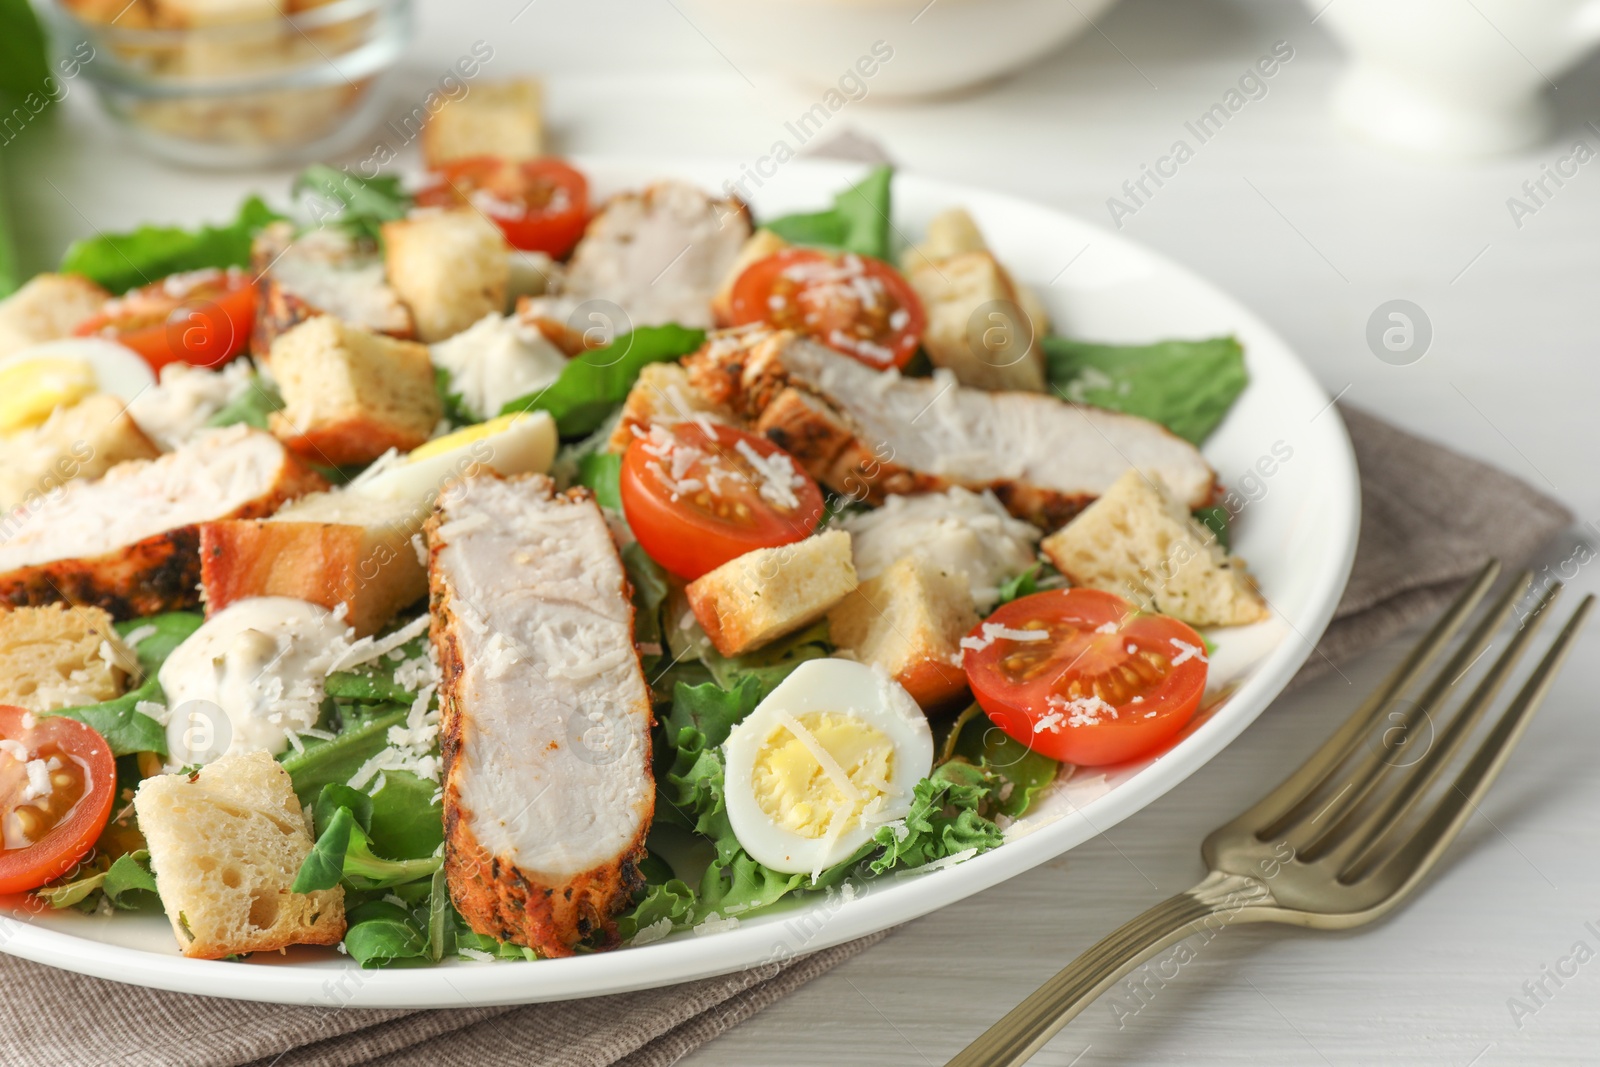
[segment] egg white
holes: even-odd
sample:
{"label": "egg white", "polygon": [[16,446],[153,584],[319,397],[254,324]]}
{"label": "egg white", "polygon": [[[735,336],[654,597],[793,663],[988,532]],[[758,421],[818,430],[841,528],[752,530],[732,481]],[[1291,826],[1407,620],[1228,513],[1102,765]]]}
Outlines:
{"label": "egg white", "polygon": [[[735,836],[746,851],[759,862],[780,872],[813,874],[848,859],[871,839],[878,826],[904,818],[910,809],[915,785],[931,771],[934,742],[925,716],[913,698],[881,669],[848,660],[828,658],[803,662],[732,731],[724,746],[726,807]],[[756,759],[766,740],[782,726],[781,713],[797,718],[808,713],[833,713],[853,717],[885,734],[895,749],[887,801],[870,826],[864,820],[834,839],[804,837],[776,824],[762,809],[754,794],[753,781]]]}
{"label": "egg white", "polygon": [[362,493],[395,500],[416,501],[431,499],[447,481],[464,475],[475,466],[485,466],[507,476],[524,473],[546,473],[553,461],[559,441],[554,421],[548,413],[540,411],[521,415],[507,427],[438,454],[417,459],[403,459],[359,481],[351,487]]}
{"label": "egg white", "polygon": [[40,359],[78,360],[88,364],[92,368],[98,392],[113,394],[127,403],[156,383],[156,376],[146,361],[130,348],[104,338],[83,337],[58,340],[31,346],[0,360],[0,369],[15,364]]}

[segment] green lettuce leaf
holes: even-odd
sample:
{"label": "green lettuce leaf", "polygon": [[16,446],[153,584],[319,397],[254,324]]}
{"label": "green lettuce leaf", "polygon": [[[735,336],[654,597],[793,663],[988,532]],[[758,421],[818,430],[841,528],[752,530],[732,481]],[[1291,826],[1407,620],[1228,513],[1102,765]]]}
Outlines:
{"label": "green lettuce leaf", "polygon": [[1003,788],[991,811],[986,809],[984,814],[1000,813],[1012,818],[1020,817],[1030,808],[1035,797],[1059,777],[1063,766],[1057,761],[1032,750],[995,726],[975,703],[962,712],[955,721],[942,749],[941,763],[959,758],[1001,776],[1010,786],[1009,790]]}
{"label": "green lettuce leaf", "polygon": [[1227,508],[1223,504],[1194,510],[1193,516],[1214,534],[1220,547],[1226,552],[1231,550],[1231,532],[1230,527],[1231,517]]}
{"label": "green lettuce leaf", "polygon": [[346,916],[348,925],[343,943],[348,954],[363,968],[374,968],[401,962],[425,962],[429,956],[429,938],[410,911],[388,900],[371,900],[349,909]]}
{"label": "green lettuce leaf", "polygon": [[291,193],[309,212],[313,226],[333,223],[360,238],[380,239],[382,222],[404,219],[414,200],[403,190],[400,180],[392,176],[360,177],[338,168],[324,164],[312,164],[295,179]]}
{"label": "green lettuce leaf", "polygon": [[291,886],[291,892],[302,893],[330,889],[342,881],[359,891],[383,889],[431,878],[441,866],[442,858],[438,856],[405,860],[393,860],[382,857],[373,851],[369,830],[375,813],[375,799],[344,784],[333,783],[323,787],[315,803],[313,816],[317,839]]}
{"label": "green lettuce leaf", "polygon": [[1168,341],[1140,346],[1095,344],[1058,337],[1044,337],[1041,342],[1046,356],[1048,378],[1055,389],[1068,400],[1140,416],[1162,424],[1191,443],[1200,444],[1219,425],[1248,382],[1241,345],[1231,336],[1198,341]]}
{"label": "green lettuce leaf", "polygon": [[895,868],[915,868],[968,851],[983,852],[1002,844],[1003,834],[995,823],[978,813],[987,806],[998,803],[1006,780],[992,771],[961,761],[953,761],[943,764],[915,787],[912,807],[903,827],[894,825],[879,827],[874,840],[884,850],[869,862],[873,873],[882,873]]}
{"label": "green lettuce leaf", "polygon": [[766,222],[762,226],[790,243],[844,250],[885,260],[891,256],[890,236],[892,167],[878,166],[859,182],[837,195],[832,208],[819,212],[786,215]]}
{"label": "green lettuce leaf", "polygon": [[233,222],[219,226],[203,225],[197,228],[143,226],[129,233],[98,236],[77,241],[69,247],[60,266],[61,272],[82,274],[116,294],[157,280],[174,273],[209,268],[245,267],[249,264],[252,239],[263,226],[282,217],[254,195],[245,200]]}
{"label": "green lettuce leaf", "polygon": [[506,403],[498,414],[505,415],[523,411],[545,410],[553,416],[562,437],[579,436],[593,432],[621,404],[643,367],[651,363],[676,360],[698,349],[705,338],[704,331],[669,325],[638,328],[615,338],[610,345],[589,351],[569,361],[556,380],[543,389]]}
{"label": "green lettuce leaf", "polygon": [[284,408],[284,401],[274,385],[258,375],[252,375],[249,384],[239,397],[226,405],[208,420],[206,425],[210,427],[224,427],[239,424],[245,424],[260,430],[270,430],[269,415]]}
{"label": "green lettuce leaf", "polygon": [[609,452],[592,452],[581,456],[578,462],[577,484],[585,486],[593,492],[597,503],[620,514],[622,510],[620,487],[621,454]]}
{"label": "green lettuce leaf", "polygon": [[135,910],[156,900],[157,888],[155,879],[148,867],[148,851],[139,850],[118,857],[107,866],[69,882],[55,884],[42,889],[36,894],[53,908],[78,906],[91,911],[102,896],[115,908],[121,910]]}

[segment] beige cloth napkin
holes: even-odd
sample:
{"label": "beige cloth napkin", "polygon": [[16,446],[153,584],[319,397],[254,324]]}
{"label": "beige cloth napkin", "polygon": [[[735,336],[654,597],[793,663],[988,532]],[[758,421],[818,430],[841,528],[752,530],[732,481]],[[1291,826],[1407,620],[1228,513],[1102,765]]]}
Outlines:
{"label": "beige cloth napkin", "polygon": [[[113,983],[0,956],[0,1064],[4,1067],[244,1067],[346,1067],[447,1067],[516,1062],[561,1067],[664,1067],[883,937],[879,934],[791,961],[785,965],[661,989],[556,1004],[416,1011],[297,1008],[190,996]],[[1300,678],[1349,659],[1437,609],[1489,555],[1517,564],[1572,521],[1566,508],[1509,475],[1413,436],[1349,406],[1342,407],[1361,471],[1363,515],[1355,570],[1334,620]]]}

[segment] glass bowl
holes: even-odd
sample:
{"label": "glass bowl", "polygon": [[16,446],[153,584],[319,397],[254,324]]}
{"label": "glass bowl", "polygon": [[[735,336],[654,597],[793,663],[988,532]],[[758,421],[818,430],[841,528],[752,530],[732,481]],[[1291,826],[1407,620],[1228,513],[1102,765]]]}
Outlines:
{"label": "glass bowl", "polygon": [[305,0],[285,5],[287,13],[275,14],[277,3],[248,4],[229,5],[238,21],[185,26],[159,25],[140,1],[44,0],[38,5],[49,27],[55,51],[93,85],[105,110],[143,146],[155,154],[185,164],[209,167],[258,167],[319,158],[347,148],[376,121],[384,106],[380,82],[408,45],[412,29],[411,0],[339,0],[313,5]]}

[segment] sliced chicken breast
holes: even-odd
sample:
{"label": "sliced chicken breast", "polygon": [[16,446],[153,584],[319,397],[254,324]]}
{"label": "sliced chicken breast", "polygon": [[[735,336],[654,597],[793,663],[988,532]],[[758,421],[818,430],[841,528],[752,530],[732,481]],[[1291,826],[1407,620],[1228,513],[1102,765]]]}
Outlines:
{"label": "sliced chicken breast", "polygon": [[305,319],[327,313],[366,330],[406,339],[416,336],[411,313],[386,281],[383,256],[373,241],[363,242],[343,231],[325,227],[295,237],[290,223],[269,224],[255,239],[252,250],[252,267],[260,276],[260,298],[250,352],[261,359],[269,358],[272,339]]}
{"label": "sliced chicken breast", "polygon": [[[608,324],[621,332],[633,327],[675,323],[703,329],[712,325],[711,301],[752,230],[748,209],[736,199],[717,199],[686,183],[665,180],[639,192],[620,194],[606,202],[575,249],[557,295],[528,299],[524,315],[565,321],[587,300],[606,300],[623,308],[628,324]],[[574,326],[583,331],[592,324],[585,322]]]}
{"label": "sliced chicken breast", "polygon": [[940,490],[956,485],[972,489],[991,489],[1012,514],[1051,529],[1060,526],[1105,491],[1129,468],[1155,473],[1191,509],[1209,503],[1215,491],[1215,473],[1196,448],[1152,421],[1031,392],[992,392],[961,386],[945,371],[925,379],[878,371],[804,338],[777,333],[733,347],[716,338],[688,362],[691,380],[710,401],[731,403],[755,420],[756,427],[796,456],[817,479],[838,492],[880,502],[885,495]]}
{"label": "sliced chicken breast", "polygon": [[581,941],[615,942],[614,919],[643,884],[638,867],[655,806],[650,749],[651,699],[633,641],[634,613],[622,564],[598,506],[586,490],[559,493],[543,474],[507,479],[482,474],[451,483],[426,525],[433,642],[441,668],[441,741],[444,767],[445,870],[453,902],[475,932],[537,949],[543,956],[570,956]]}
{"label": "sliced chicken breast", "polygon": [[19,508],[0,517],[0,601],[16,606],[64,602],[100,606],[121,620],[200,605],[199,523],[221,519],[270,515],[285,501],[327,486],[323,478],[297,460],[273,436],[243,425],[204,433],[177,450],[154,459],[120,463],[99,480],[70,482],[31,508]]}

